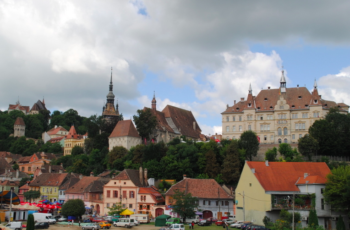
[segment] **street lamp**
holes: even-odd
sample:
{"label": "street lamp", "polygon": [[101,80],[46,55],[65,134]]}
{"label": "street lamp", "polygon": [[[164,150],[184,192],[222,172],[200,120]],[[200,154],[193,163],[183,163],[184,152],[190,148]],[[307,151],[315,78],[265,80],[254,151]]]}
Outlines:
{"label": "street lamp", "polygon": [[243,192],[243,196],[241,193],[237,193],[243,197],[243,220],[245,223],[245,199],[244,190]]}

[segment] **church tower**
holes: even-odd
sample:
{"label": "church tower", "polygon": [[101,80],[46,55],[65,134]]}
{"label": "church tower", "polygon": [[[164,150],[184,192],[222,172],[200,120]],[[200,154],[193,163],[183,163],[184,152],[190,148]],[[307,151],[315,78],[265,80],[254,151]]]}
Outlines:
{"label": "church tower", "polygon": [[118,110],[118,103],[115,108],[114,103],[115,96],[113,92],[112,72],[112,67],[111,70],[111,74],[109,87],[109,91],[107,95],[107,101],[104,107],[103,106],[103,111],[102,115],[104,119],[112,120],[114,119],[118,119],[119,117],[119,111],[115,111]]}
{"label": "church tower", "polygon": [[17,118],[14,124],[14,137],[20,137],[25,136],[25,125],[24,121],[22,117],[17,117]]}

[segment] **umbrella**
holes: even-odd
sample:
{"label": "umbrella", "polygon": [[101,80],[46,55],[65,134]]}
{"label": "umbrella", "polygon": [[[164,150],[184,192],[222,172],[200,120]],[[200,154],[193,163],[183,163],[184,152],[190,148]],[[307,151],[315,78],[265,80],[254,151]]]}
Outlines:
{"label": "umbrella", "polygon": [[85,209],[91,209],[91,207],[85,206]]}
{"label": "umbrella", "polygon": [[121,214],[120,212],[120,215],[130,215],[134,214],[134,212],[128,209],[124,210]]}
{"label": "umbrella", "polygon": [[10,204],[11,203],[10,201],[12,196],[12,203],[12,204],[16,205],[20,204],[20,200],[18,196],[13,191],[11,196],[11,191],[3,191],[1,192],[0,193],[0,197],[2,198],[2,202],[8,204]]}

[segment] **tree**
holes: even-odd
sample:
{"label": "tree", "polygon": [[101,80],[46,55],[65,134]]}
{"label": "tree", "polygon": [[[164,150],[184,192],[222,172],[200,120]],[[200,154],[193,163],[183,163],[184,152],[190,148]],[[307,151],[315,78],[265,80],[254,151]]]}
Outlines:
{"label": "tree", "polygon": [[349,217],[350,216],[350,212],[348,208],[350,205],[350,166],[339,166],[338,168],[334,168],[331,173],[327,175],[326,187],[323,195],[327,204],[330,204],[333,209],[340,211],[348,212]]}
{"label": "tree", "polygon": [[205,156],[206,158],[206,164],[205,173],[207,173],[208,174],[210,178],[214,178],[219,174],[220,170],[219,164],[217,163],[216,156],[213,150],[209,150],[206,154]]}
{"label": "tree", "polygon": [[158,185],[159,190],[161,191],[165,191],[169,189],[172,185],[164,180],[162,180]]}
{"label": "tree", "polygon": [[33,230],[35,229],[35,225],[34,218],[33,214],[29,214],[28,217],[26,229],[29,230]]}
{"label": "tree", "polygon": [[194,209],[197,208],[198,208],[198,200],[196,197],[192,197],[191,193],[187,193],[176,190],[174,196],[173,194],[173,198],[175,202],[175,204],[173,204],[173,212],[175,212],[179,214],[183,219],[183,223],[185,223],[186,219],[187,218],[191,218],[195,217],[195,213]]}
{"label": "tree", "polygon": [[259,149],[259,142],[255,133],[254,132],[249,130],[242,133],[240,138],[239,145],[240,143],[240,148],[242,148],[246,150],[246,159],[252,161],[252,157],[257,156],[257,153]]}
{"label": "tree", "polygon": [[15,164],[14,163],[12,167],[14,170],[18,170],[19,169],[19,165],[16,163]]}
{"label": "tree", "polygon": [[309,135],[305,135],[305,136],[299,139],[298,142],[298,149],[300,153],[304,156],[307,156],[310,161],[311,161],[311,157],[314,155],[316,155],[317,151],[319,148],[318,142],[316,139]]}
{"label": "tree", "polygon": [[311,228],[316,229],[318,226],[318,219],[317,215],[316,210],[312,209],[309,212],[308,222],[308,226]]}
{"label": "tree", "polygon": [[228,184],[235,182],[237,182],[240,176],[240,167],[239,152],[238,148],[239,148],[237,140],[233,140],[228,146],[226,149],[226,156],[224,160],[223,167],[221,171],[223,181]]}
{"label": "tree", "polygon": [[40,197],[40,191],[37,191],[32,190],[28,191],[23,193],[25,194],[23,194],[26,200],[29,200],[30,202],[34,199],[36,199]]}
{"label": "tree", "polygon": [[85,212],[85,207],[84,202],[80,199],[71,199],[64,203],[63,207],[62,205],[61,213],[62,215],[67,216],[78,216],[78,217],[82,216]]}
{"label": "tree", "polygon": [[142,137],[142,140],[147,139],[145,140],[149,140],[153,137],[151,137],[151,133],[153,132],[156,127],[157,123],[157,121],[156,117],[152,114],[151,109],[147,108],[143,110],[137,110],[138,115],[134,115],[133,118],[135,124],[140,136]]}
{"label": "tree", "polygon": [[345,224],[342,216],[339,216],[337,219],[336,226],[336,230],[346,230]]}
{"label": "tree", "polygon": [[277,161],[276,160],[277,155],[277,151],[276,147],[273,147],[273,149],[268,149],[265,153],[265,160],[267,160],[271,162]]}
{"label": "tree", "polygon": [[80,146],[77,145],[73,147],[72,150],[71,155],[76,156],[84,153],[84,149]]}
{"label": "tree", "polygon": [[31,181],[31,178],[27,177],[23,177],[20,181],[19,185],[19,189],[21,187],[29,181]]}
{"label": "tree", "polygon": [[286,161],[290,162],[293,158],[293,150],[291,146],[289,145],[291,144],[285,143],[281,143],[279,146],[278,151],[279,151],[281,155],[283,155]]}
{"label": "tree", "polygon": [[113,204],[113,206],[109,208],[107,209],[109,209],[108,214],[109,215],[113,216],[118,215],[125,210],[127,209],[123,209],[122,206],[121,202],[116,202],[118,203]]}
{"label": "tree", "polygon": [[116,161],[120,159],[121,159],[127,155],[127,149],[121,146],[116,146],[107,154],[108,164],[109,168],[112,168]]}

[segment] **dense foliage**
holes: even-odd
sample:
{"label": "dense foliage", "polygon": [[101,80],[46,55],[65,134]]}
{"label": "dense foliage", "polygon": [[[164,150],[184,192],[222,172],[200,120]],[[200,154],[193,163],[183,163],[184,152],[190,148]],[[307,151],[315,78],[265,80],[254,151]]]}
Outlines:
{"label": "dense foliage", "polygon": [[33,214],[29,214],[28,217],[26,228],[28,230],[33,230],[35,229],[35,225],[34,218]]}
{"label": "dense foliage", "polygon": [[240,138],[240,148],[242,148],[246,150],[246,159],[252,161],[253,156],[257,156],[257,153],[259,149],[259,142],[256,134],[252,131],[246,131],[244,132],[243,132]]}
{"label": "dense foliage", "polygon": [[40,197],[40,191],[28,190],[30,191],[24,192],[23,196],[24,194],[25,200],[26,200],[30,202],[33,200],[34,200]]}
{"label": "dense foliage", "polygon": [[198,206],[198,198],[194,197],[192,197],[191,193],[187,193],[176,190],[174,196],[173,194],[174,203],[172,204],[173,206],[173,212],[175,212],[179,214],[183,219],[183,223],[185,223],[186,219],[187,218],[191,218],[195,217],[195,211],[194,211]]}
{"label": "dense foliage", "polygon": [[62,205],[61,214],[67,217],[68,216],[74,216],[78,217],[82,216],[85,212],[86,211],[85,208],[84,201],[83,201],[80,199],[71,199],[64,203],[63,207]]}
{"label": "dense foliage", "polygon": [[139,115],[134,115],[133,118],[135,124],[139,133],[139,135],[143,138],[141,139],[145,139],[149,140],[153,138],[152,134],[157,124],[157,121],[155,116],[154,116],[149,108],[142,110],[137,110],[137,114]]}

